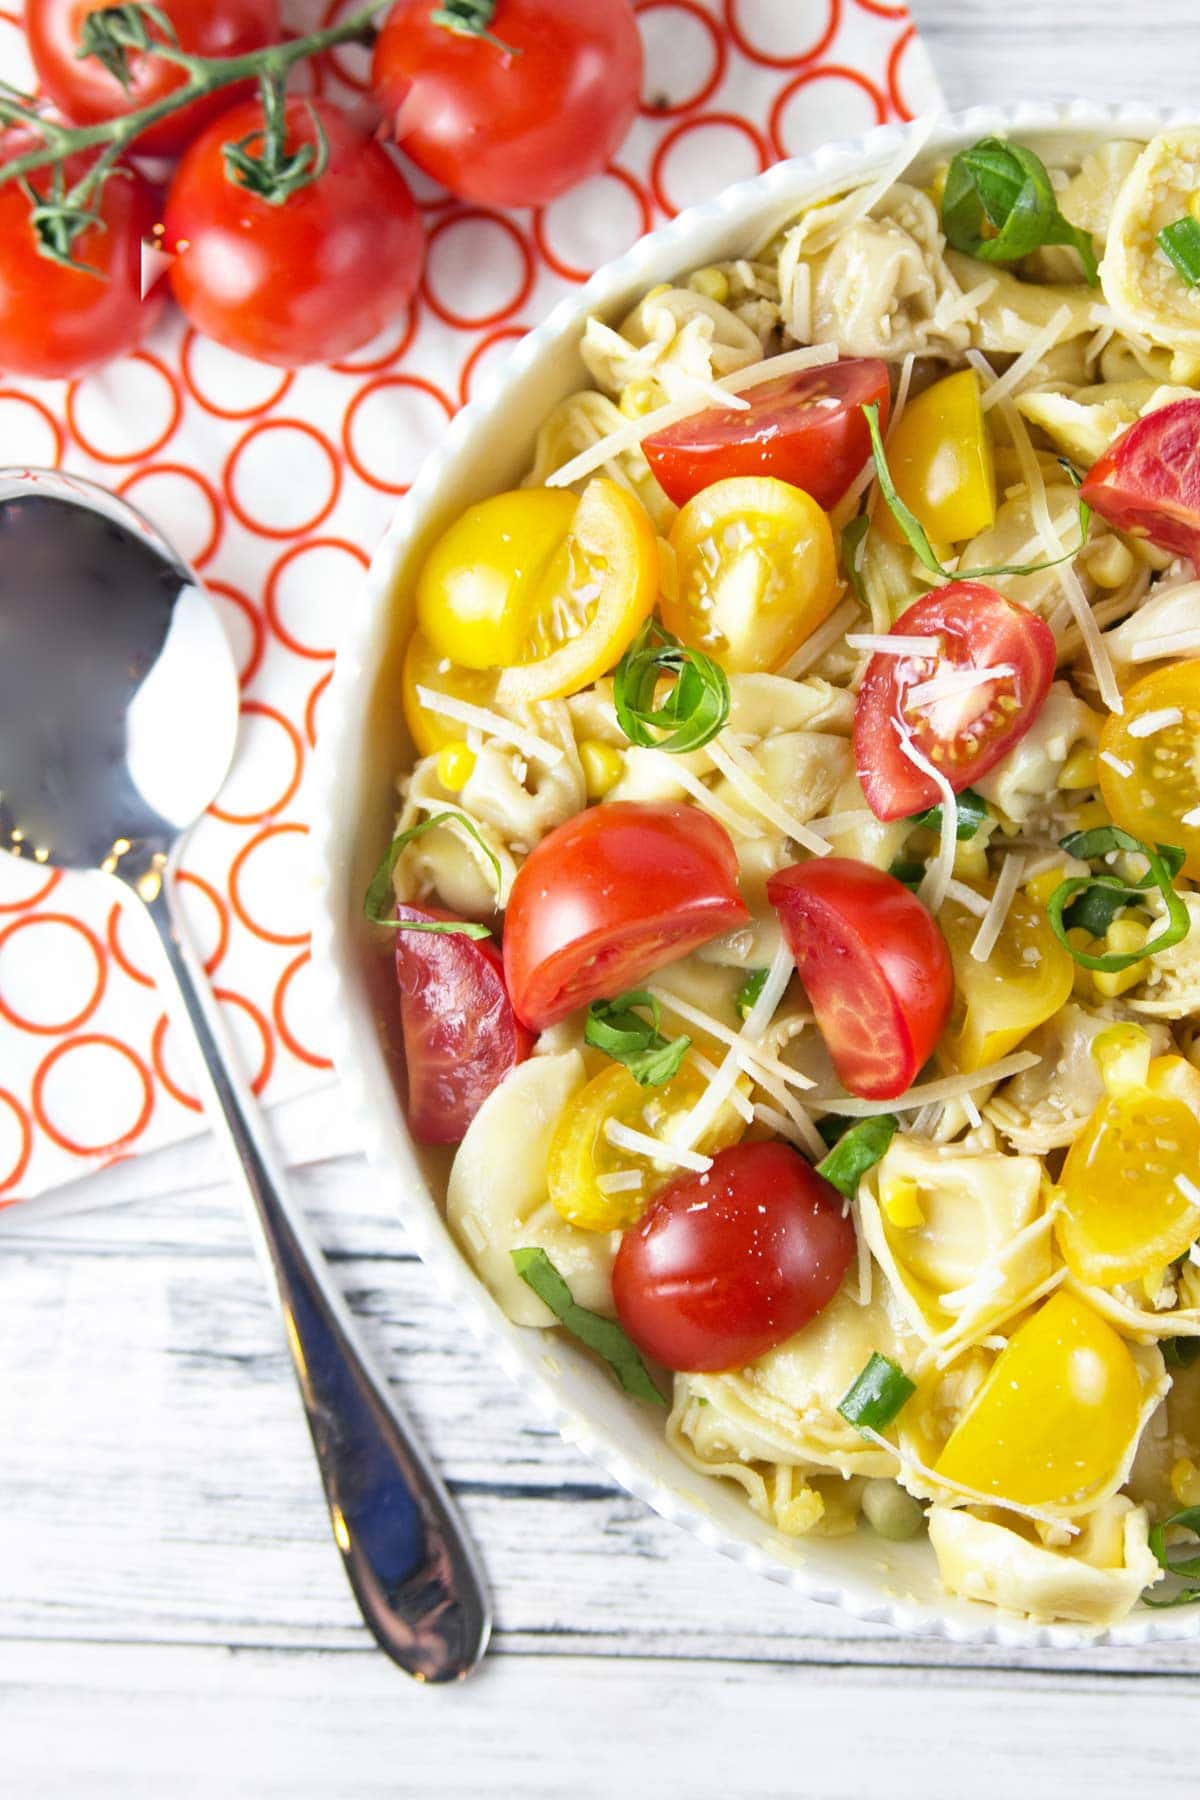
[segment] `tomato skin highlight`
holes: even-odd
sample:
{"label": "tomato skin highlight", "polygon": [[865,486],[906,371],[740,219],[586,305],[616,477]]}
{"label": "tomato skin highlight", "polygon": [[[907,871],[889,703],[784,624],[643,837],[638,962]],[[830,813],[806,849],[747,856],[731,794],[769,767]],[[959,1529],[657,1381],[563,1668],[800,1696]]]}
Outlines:
{"label": "tomato skin highlight", "polygon": [[[29,0],[23,15],[28,47],[42,87],[67,118],[82,126],[103,122],[156,103],[184,83],[187,74],[181,67],[155,55],[134,51],[128,57],[130,85],[127,90],[95,57],[78,57],[80,34],[88,14],[110,7],[113,0]],[[181,50],[206,57],[238,56],[279,41],[281,34],[278,0],[157,0],[173,27]],[[249,81],[206,96],[156,124],[137,138],[137,154],[164,155],[180,153],[203,126],[253,89]],[[151,36],[161,37],[162,32],[150,21]]]}
{"label": "tomato skin highlight", "polygon": [[891,875],[854,859],[830,857],[796,864],[771,877],[766,886],[840,1080],[850,1093],[869,1099],[893,1099],[905,1091],[928,1060],[951,1014],[954,975],[948,947],[936,921],[914,895]]}
{"label": "tomato skin highlight", "polygon": [[255,99],[222,114],[191,144],[175,172],[166,206],[164,248],[175,255],[169,278],[176,301],[197,329],[232,350],[285,368],[332,361],[361,347],[395,318],[414,292],[423,260],[423,235],[417,210],[404,179],[383,148],[364,135],[344,110],[326,101],[293,98],[286,105],[288,149],[315,142],[314,107],[329,141],[329,164],[321,177],[276,206],[226,178],[222,146],[262,131],[264,113]]}
{"label": "tomato skin highlight", "polygon": [[[872,812],[883,822],[906,817],[939,803],[937,783],[908,759],[901,749],[902,725],[920,753],[939,767],[956,794],[985,774],[1015,745],[1036,720],[1052,683],[1057,653],[1052,631],[1043,619],[980,581],[959,581],[929,592],[904,611],[891,628],[895,636],[937,637],[941,643],[938,658],[877,653],[869,660],[856,703],[854,729],[855,768]],[[906,711],[908,690],[946,669],[984,669],[1007,664],[1014,672],[965,696]]]}
{"label": "tomato skin highlight", "polygon": [[531,1029],[542,1030],[588,1002],[636,986],[654,970],[750,919],[738,892],[736,855],[725,828],[704,812],[688,806],[615,802],[586,810],[561,824],[537,845],[516,875],[505,916],[503,967],[517,1014]]}
{"label": "tomato skin highlight", "polygon": [[[33,378],[75,377],[139,345],[162,313],[162,287],[141,298],[141,244],[154,225],[157,209],[154,190],[138,171],[122,163],[105,186],[98,207],[106,229],[89,228],[76,239],[73,255],[101,273],[104,279],[56,264],[38,253],[30,221],[30,203],[18,182],[0,187],[0,366],[6,373]],[[94,157],[90,155],[70,157],[64,169],[68,184],[80,178]],[[49,191],[49,172],[39,169],[29,179],[42,197]],[[9,158],[30,147],[28,139],[12,136],[4,147]]]}
{"label": "tomato skin highlight", "polygon": [[[398,930],[395,957],[408,1080],[408,1123],[414,1139],[429,1144],[459,1143],[483,1102],[513,1066],[531,1054],[533,1037],[517,1020],[504,983],[501,954],[490,941],[456,934]],[[439,909],[398,904],[394,917],[416,921],[453,920],[457,915]]]}
{"label": "tomato skin highlight", "polygon": [[488,29],[501,45],[436,24],[429,0],[402,0],[391,10],[376,42],[372,67],[373,90],[393,121],[398,143],[419,167],[458,196],[481,205],[508,207],[545,204],[607,166],[636,115],[643,70],[642,38],[627,0],[500,0]]}
{"label": "tomato skin highlight", "polygon": [[642,447],[655,476],[671,500],[680,506],[717,480],[739,476],[772,476],[804,490],[826,511],[835,506],[871,453],[869,430],[860,407],[874,402],[880,409],[880,430],[886,429],[890,403],[888,366],[875,359],[850,359],[757,385],[743,396],[750,401],[749,410],[708,409],[643,439]]}
{"label": "tomato skin highlight", "polygon": [[623,1235],[613,1266],[613,1298],[622,1325],[643,1354],[673,1370],[714,1373],[744,1366],[794,1336],[833,1298],[855,1253],[855,1231],[840,1194],[787,1145],[762,1140],[719,1151],[706,1175],[681,1176],[658,1193],[637,1225]]}
{"label": "tomato skin highlight", "polygon": [[1080,498],[1116,529],[1149,539],[1156,546],[1188,558],[1200,568],[1200,396],[1179,399],[1137,420],[1122,433],[1092,467],[1081,488]]}

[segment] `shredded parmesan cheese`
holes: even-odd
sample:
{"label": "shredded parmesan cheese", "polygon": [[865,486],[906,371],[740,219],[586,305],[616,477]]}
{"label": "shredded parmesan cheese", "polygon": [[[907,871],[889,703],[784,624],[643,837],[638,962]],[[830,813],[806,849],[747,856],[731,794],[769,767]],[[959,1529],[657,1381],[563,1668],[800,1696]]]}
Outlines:
{"label": "shredded parmesan cheese", "polygon": [[596,1186],[601,1193],[608,1194],[638,1191],[643,1187],[643,1176],[639,1170],[624,1170],[596,1177]]}
{"label": "shredded parmesan cheese", "polygon": [[[736,1084],[730,1090],[728,1100],[746,1123],[752,1123],[754,1116],[754,1107],[748,1098]],[[689,1051],[690,1059],[697,1070],[706,1080],[711,1082],[717,1078],[719,1072],[718,1067],[692,1045]]]}
{"label": "shredded parmesan cheese", "polygon": [[897,734],[899,747],[908,760],[932,779],[939,792],[942,810],[938,850],[935,857],[928,865],[918,893],[921,900],[935,913],[939,911],[946,897],[956,855],[958,815],[957,799],[947,778],[919,749],[908,734],[902,731]]}
{"label": "shredded parmesan cheese", "polygon": [[1001,663],[987,668],[949,668],[909,688],[905,695],[905,704],[924,709],[946,699],[956,699],[999,680],[1014,676],[1017,672],[1013,665]]}
{"label": "shredded parmesan cheese", "polygon": [[1132,764],[1107,750],[1103,750],[1099,754],[1098,760],[1104,763],[1112,769],[1123,778],[1128,778],[1135,772]]}
{"label": "shredded parmesan cheese", "polygon": [[939,1475],[908,1452],[903,1450],[870,1427],[860,1426],[861,1435],[897,1458],[903,1472],[915,1476],[935,1492],[939,1489],[955,1494],[964,1503],[984,1506],[1012,1512],[1063,1531],[1070,1535],[1078,1535],[1079,1527],[1046,1510],[1030,1507],[997,1495],[985,1493]]}
{"label": "shredded parmesan cheese", "polygon": [[954,900],[975,916],[982,919],[988,911],[989,902],[986,897],[957,879],[951,879],[947,884],[946,898]]}
{"label": "shredded parmesan cheese", "polygon": [[848,647],[858,651],[899,657],[908,656],[921,657],[938,655],[941,640],[933,636],[909,636],[893,633],[880,634],[870,633],[847,634],[846,641]]}
{"label": "shredded parmesan cheese", "polygon": [[982,407],[985,412],[1014,393],[1027,376],[1032,373],[1046,352],[1056,344],[1064,327],[1069,324],[1072,316],[1070,307],[1064,304],[1032,339],[1027,347],[1001,376],[997,377],[985,390],[982,396]]}
{"label": "shredded parmesan cheese", "polygon": [[1146,638],[1132,648],[1130,660],[1136,663],[1152,661],[1174,656],[1200,655],[1200,630],[1182,631]]}
{"label": "shredded parmesan cheese", "polygon": [[774,955],[761,991],[744,1023],[738,1045],[730,1048],[723,1059],[716,1076],[673,1134],[673,1142],[689,1149],[697,1143],[711,1125],[737,1079],[743,1048],[750,1051],[760,1041],[777,1008],[790,981],[794,968],[793,957],[782,942]]}
{"label": "shredded parmesan cheese", "polygon": [[652,750],[644,753],[660,758],[666,775],[684,789],[703,808],[735,834],[744,838],[757,836],[757,828],[745,816],[729,806],[711,791],[700,778],[681,765],[680,759],[663,751]]}
{"label": "shredded parmesan cheese", "polygon": [[698,1173],[705,1173],[712,1165],[712,1158],[674,1144],[669,1145],[650,1135],[636,1130],[611,1117],[606,1122],[604,1129],[606,1139],[614,1148],[623,1149],[658,1163],[667,1164]]}
{"label": "shredded parmesan cheese", "polygon": [[861,609],[856,599],[850,597],[840,605],[828,619],[810,635],[778,672],[784,678],[796,679],[805,673],[841,640],[848,626],[861,616]]}
{"label": "shredded parmesan cheese", "polygon": [[808,1128],[772,1107],[760,1102],[753,1106],[753,1117],[810,1156],[822,1157],[826,1152],[826,1146],[809,1120]]}
{"label": "shredded parmesan cheese", "polygon": [[1041,1062],[1041,1057],[1030,1051],[1017,1051],[995,1063],[973,1072],[949,1076],[911,1088],[901,1097],[884,1101],[871,1101],[844,1095],[811,1095],[807,1104],[815,1110],[859,1118],[897,1111],[918,1111],[928,1105],[958,1098],[964,1093],[992,1086]]}
{"label": "shredded parmesan cheese", "polygon": [[1024,856],[1010,853],[1003,861],[992,897],[970,949],[970,955],[976,962],[986,962],[996,944],[1021,880],[1024,864]]}
{"label": "shredded parmesan cheese", "polygon": [[1183,713],[1179,707],[1166,707],[1150,711],[1129,722],[1127,730],[1129,736],[1136,739],[1141,739],[1157,734],[1163,730],[1182,723]]}
{"label": "shredded parmesan cheese", "polygon": [[727,737],[724,745],[717,738],[704,747],[712,763],[729,781],[751,808],[815,856],[829,855],[832,845],[775,800],[757,778],[757,771],[752,758]]}
{"label": "shredded parmesan cheese", "polygon": [[668,363],[655,366],[655,377],[675,398],[685,399],[694,394],[700,405],[709,404],[733,410],[748,410],[751,403],[741,395],[722,386],[719,381],[710,379]]}
{"label": "shredded parmesan cheese", "polygon": [[773,1056],[759,1045],[748,1044],[744,1035],[732,1030],[710,1014],[661,987],[651,984],[646,990],[666,1010],[737,1051],[743,1059],[743,1071],[756,1079],[760,1071],[770,1074],[777,1080],[805,1090],[814,1085],[811,1079]]}
{"label": "shredded parmesan cheese", "polygon": [[530,759],[552,767],[562,760],[564,752],[561,748],[515,724],[502,715],[474,704],[456,699],[418,685],[415,689],[416,698],[421,706],[438,715],[450,718],[514,746]]}

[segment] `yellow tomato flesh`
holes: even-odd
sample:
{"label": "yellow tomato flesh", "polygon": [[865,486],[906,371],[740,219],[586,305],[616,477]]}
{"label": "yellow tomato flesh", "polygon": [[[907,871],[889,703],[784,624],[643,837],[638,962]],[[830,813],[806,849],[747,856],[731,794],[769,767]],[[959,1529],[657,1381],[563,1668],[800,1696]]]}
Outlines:
{"label": "yellow tomato flesh", "polygon": [[1108,1092],[1069,1151],[1060,1177],[1061,1209],[1054,1223],[1060,1249],[1072,1273],[1084,1283],[1102,1288],[1157,1275],[1175,1258],[1185,1253],[1200,1233],[1200,1083],[1200,1073],[1178,1055],[1149,1059],[1147,1034],[1127,1025],[1116,1030],[1142,1040],[1145,1060],[1122,1078],[1120,1060],[1103,1066]]}
{"label": "yellow tomato flesh", "polygon": [[[898,493],[933,540],[958,544],[993,526],[996,506],[992,449],[982,410],[978,377],[972,368],[944,377],[910,400],[892,429],[887,442],[888,463]],[[888,508],[879,506],[875,519],[886,537],[896,543],[904,540]]]}
{"label": "yellow tomato flesh", "polygon": [[662,611],[666,627],[689,646],[709,654],[729,673],[770,672],[780,668],[832,611],[838,598],[835,550],[828,518],[809,494],[772,477],[737,477],[715,482],[693,497],[681,510],[669,537],[676,555],[677,575],[674,591],[664,596]]}
{"label": "yellow tomato flesh", "polygon": [[973,1072],[1004,1056],[1066,1003],[1072,993],[1075,965],[1070,953],[1056,941],[1042,909],[1020,892],[1013,899],[998,940],[986,959],[980,961],[970,954],[981,921],[956,901],[947,901],[938,917],[951,954],[956,986],[950,1023],[939,1047],[939,1060],[954,1071]]}
{"label": "yellow tomato flesh", "polygon": [[971,1489],[1033,1507],[1079,1505],[1112,1483],[1118,1474],[1138,1428],[1142,1396],[1137,1368],[1123,1340],[1084,1300],[1060,1289],[1016,1330],[954,1430],[934,1467],[935,1473]]}
{"label": "yellow tomato flesh", "polygon": [[[1200,822],[1182,822],[1200,807],[1200,660],[1176,663],[1146,676],[1123,694],[1125,712],[1108,716],[1100,737],[1099,778],[1102,797],[1114,822],[1143,841],[1178,846],[1186,851],[1185,874],[1200,879]],[[1168,717],[1146,736],[1133,735],[1129,727],[1148,714],[1162,712]]]}
{"label": "yellow tomato flesh", "polygon": [[460,721],[440,713],[418,699],[418,688],[456,700],[486,708],[494,707],[497,676],[494,671],[465,668],[438,654],[418,628],[410,639],[403,666],[401,682],[401,698],[404,715],[418,756],[435,754],[446,746],[464,739],[467,727]]}
{"label": "yellow tomato flesh", "polygon": [[[607,1231],[629,1227],[641,1216],[653,1194],[679,1172],[677,1167],[612,1144],[606,1134],[610,1122],[662,1139],[665,1147],[671,1124],[691,1110],[706,1087],[700,1075],[688,1065],[661,1087],[641,1087],[624,1067],[615,1063],[580,1089],[561,1115],[553,1135],[547,1161],[550,1200],[565,1220],[586,1230]],[[739,1141],[745,1123],[732,1105],[725,1103],[697,1148],[708,1155]],[[616,1178],[616,1189],[607,1187]]]}
{"label": "yellow tomato flesh", "polygon": [[567,537],[578,506],[577,496],[563,491],[535,488],[499,494],[465,511],[437,541],[427,557],[418,580],[416,600],[419,627],[438,655],[466,668],[489,670],[519,661],[529,629],[534,594],[541,579]]}

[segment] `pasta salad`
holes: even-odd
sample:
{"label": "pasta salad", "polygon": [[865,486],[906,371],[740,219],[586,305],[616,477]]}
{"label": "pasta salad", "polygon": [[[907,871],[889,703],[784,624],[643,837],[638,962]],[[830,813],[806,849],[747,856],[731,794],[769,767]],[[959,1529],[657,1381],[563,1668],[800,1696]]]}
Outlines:
{"label": "pasta salad", "polygon": [[732,1484],[779,1533],[928,1535],[946,1591],[1037,1618],[1115,1623],[1135,1606],[1200,1601],[1200,1594],[1200,907],[1200,128],[1176,128],[1047,168],[1030,147],[986,138],[917,180],[903,167],[811,206],[763,245],[648,292],[619,323],[590,318],[580,348],[592,384],[553,408],[522,486],[466,508],[422,565],[400,694],[413,746],[394,835],[365,905],[394,959],[413,1137],[450,1147],[447,1218],[465,1254],[513,1321],[581,1341],[693,1468]]}

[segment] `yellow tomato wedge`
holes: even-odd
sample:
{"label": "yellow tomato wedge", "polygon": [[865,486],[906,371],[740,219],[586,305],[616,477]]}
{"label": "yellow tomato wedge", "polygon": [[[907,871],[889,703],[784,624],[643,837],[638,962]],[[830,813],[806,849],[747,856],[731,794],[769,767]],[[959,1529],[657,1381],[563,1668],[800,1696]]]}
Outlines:
{"label": "yellow tomato wedge", "polygon": [[1016,1330],[957,1425],[934,1466],[934,1473],[975,1490],[1029,1506],[1077,1506],[1108,1487],[1118,1476],[1138,1430],[1143,1395],[1137,1368],[1123,1340],[1085,1301],[1061,1288]]}
{"label": "yellow tomato wedge", "polygon": [[582,690],[614,667],[657,602],[659,581],[658,539],[651,519],[639,501],[616,483],[603,477],[593,479],[583,493],[568,532],[533,587],[520,653],[501,674],[496,693],[500,704],[517,704],[569,695]]}
{"label": "yellow tomato wedge", "polygon": [[779,668],[829,615],[838,599],[835,550],[828,517],[804,490],[772,477],[736,477],[715,482],[688,501],[673,525],[669,540],[676,556],[677,579],[663,600],[662,613],[668,629],[690,647],[706,652],[729,673],[771,672]]}
{"label": "yellow tomato wedge", "polygon": [[[679,1167],[611,1142],[607,1133],[611,1123],[666,1142],[672,1123],[690,1111],[706,1087],[701,1075],[686,1064],[675,1077],[658,1087],[641,1087],[624,1067],[615,1063],[580,1089],[561,1115],[554,1131],[546,1163],[550,1200],[563,1218],[585,1230],[610,1231],[635,1224],[655,1192],[679,1172]],[[697,1148],[709,1155],[740,1140],[745,1124],[733,1105],[725,1103]]]}
{"label": "yellow tomato wedge", "polygon": [[494,671],[465,668],[438,654],[418,628],[410,639],[403,666],[401,681],[401,698],[404,715],[418,755],[427,756],[463,739],[467,729],[462,722],[442,714],[421,702],[416,692],[420,688],[456,700],[486,708],[494,707],[497,676]]}
{"label": "yellow tomato wedge", "polygon": [[[1109,715],[1100,736],[1098,773],[1102,797],[1114,822],[1143,841],[1178,846],[1186,851],[1185,874],[1200,879],[1200,660],[1176,663],[1145,676],[1124,694],[1124,713]],[[1164,717],[1152,719],[1148,735],[1138,735],[1136,723],[1154,713]]]}
{"label": "yellow tomato wedge", "polygon": [[1084,1283],[1102,1288],[1157,1275],[1200,1236],[1200,1072],[1177,1054],[1151,1059],[1148,1035],[1135,1025],[1117,1025],[1099,1035],[1094,1048],[1106,1084],[1106,1096],[1070,1149],[1060,1177],[1061,1207],[1054,1224],[1060,1250],[1073,1274]]}
{"label": "yellow tomato wedge", "polygon": [[971,1073],[1008,1054],[1033,1030],[1056,1013],[1067,1001],[1073,989],[1075,965],[1070,953],[1056,941],[1044,912],[1027,895],[1016,893],[995,946],[981,962],[970,953],[981,921],[957,901],[946,901],[938,920],[950,950],[954,973],[955,993],[950,1022],[939,1046],[939,1059],[946,1068]]}
{"label": "yellow tomato wedge", "polygon": [[[941,379],[910,400],[886,440],[888,462],[897,491],[933,541],[960,543],[993,526],[996,511],[995,480],[991,443],[983,416],[978,375],[968,368]],[[894,542],[903,542],[900,530],[887,507],[877,508],[876,521],[885,536]]]}
{"label": "yellow tomato wedge", "polygon": [[533,488],[495,495],[463,513],[434,544],[418,577],[416,600],[419,627],[437,655],[466,668],[489,670],[519,661],[529,629],[535,590],[570,531],[579,502],[574,494],[557,490]]}

